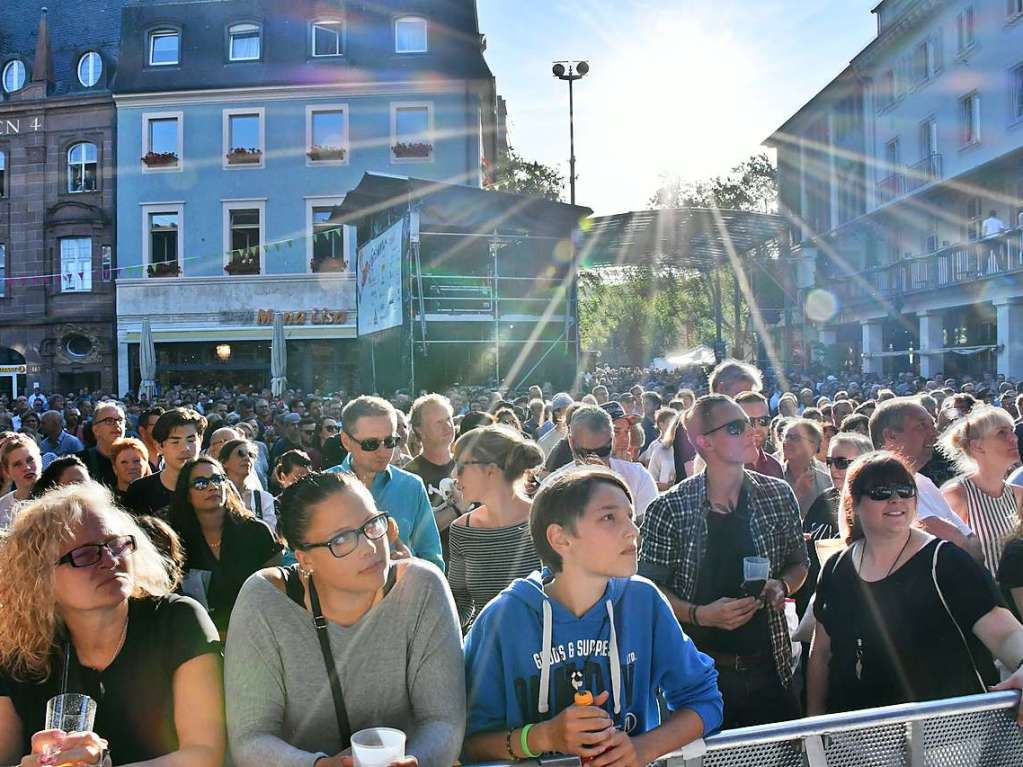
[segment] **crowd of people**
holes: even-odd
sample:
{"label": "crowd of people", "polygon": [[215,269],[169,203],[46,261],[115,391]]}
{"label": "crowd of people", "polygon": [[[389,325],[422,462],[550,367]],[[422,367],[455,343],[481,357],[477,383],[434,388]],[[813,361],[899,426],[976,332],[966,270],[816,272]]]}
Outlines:
{"label": "crowd of people", "polygon": [[[533,758],[550,752],[577,755],[594,767],[639,767],[719,729],[1023,686],[1023,472],[1020,462],[1022,387],[993,375],[974,380],[766,377],[755,366],[728,359],[705,373],[601,368],[586,375],[578,392],[553,392],[547,384],[516,393],[455,384],[443,392],[379,396],[173,387],[155,402],[85,393],[0,399],[0,763],[195,765],[350,767],[349,738],[367,726],[391,726],[407,734],[405,767]],[[47,701],[64,692],[85,693],[98,703],[93,731],[67,733],[46,728]]]}

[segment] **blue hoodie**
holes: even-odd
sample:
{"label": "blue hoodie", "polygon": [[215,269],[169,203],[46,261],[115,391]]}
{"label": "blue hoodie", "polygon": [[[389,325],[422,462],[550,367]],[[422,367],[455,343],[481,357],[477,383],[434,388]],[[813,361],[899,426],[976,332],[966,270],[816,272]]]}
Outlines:
{"label": "blue hoodie", "polygon": [[548,579],[551,574],[546,570],[513,582],[483,609],[465,640],[468,711],[467,737],[480,732],[507,730],[550,719],[572,703],[576,689],[586,689],[596,695],[606,690],[611,694],[604,706],[618,728],[633,736],[648,732],[660,724],[657,691],[662,690],[669,710],[691,709],[702,718],[705,737],[720,728],[724,710],[712,659],[698,651],[680,627],[665,598],[651,581],[639,576],[611,579],[602,598],[580,619],[544,592],[541,578]]}

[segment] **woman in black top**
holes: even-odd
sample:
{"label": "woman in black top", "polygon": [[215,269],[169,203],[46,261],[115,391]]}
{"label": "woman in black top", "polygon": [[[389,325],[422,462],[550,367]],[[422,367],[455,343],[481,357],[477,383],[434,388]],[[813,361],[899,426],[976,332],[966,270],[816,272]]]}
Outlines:
{"label": "woman in black top", "polygon": [[[226,750],[220,641],[208,616],[193,600],[172,594],[176,581],[168,564],[129,514],[117,509],[108,490],[92,482],[54,489],[44,497],[26,504],[0,547],[0,681],[0,764],[41,765],[45,747],[57,750],[49,764],[124,764],[144,762],[149,766],[221,767]],[[47,700],[62,692],[85,693],[98,703],[93,734],[32,736],[44,729]],[[110,759],[99,759],[105,740]]]}
{"label": "woman in black top", "polygon": [[280,563],[283,547],[268,525],[254,516],[244,505],[229,481],[220,463],[213,458],[203,456],[184,464],[178,478],[169,511],[169,521],[181,538],[185,553],[185,579],[181,590],[203,602],[223,638],[226,634],[231,610],[244,581],[254,572]]}
{"label": "woman in black top", "polygon": [[981,693],[998,680],[990,654],[1016,673],[994,689],[1023,689],[1023,627],[1000,604],[982,567],[963,551],[916,528],[916,488],[912,472],[891,452],[876,452],[859,458],[848,471],[840,509],[848,531],[847,548],[829,559],[823,566],[814,609],[817,623],[809,664],[807,702],[810,715]]}

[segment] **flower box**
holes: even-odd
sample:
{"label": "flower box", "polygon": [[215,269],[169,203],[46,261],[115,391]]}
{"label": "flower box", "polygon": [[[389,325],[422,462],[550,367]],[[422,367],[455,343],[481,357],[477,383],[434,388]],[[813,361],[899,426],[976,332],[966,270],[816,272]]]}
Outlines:
{"label": "flower box", "polygon": [[429,158],[433,150],[433,146],[429,143],[421,142],[419,143],[397,143],[392,147],[392,151],[395,158],[402,159],[415,158],[419,159],[424,158]]}
{"label": "flower box", "polygon": [[262,150],[254,148],[235,148],[226,154],[228,165],[245,164],[259,164],[262,159]]}
{"label": "flower box", "polygon": [[149,264],[147,270],[148,276],[156,278],[167,277],[173,277],[178,276],[181,272],[181,268],[177,261],[168,261]]}
{"label": "flower box", "polygon": [[310,160],[315,162],[326,161],[343,161],[346,156],[346,150],[340,147],[332,146],[313,145],[307,154]]}
{"label": "flower box", "polygon": [[235,257],[223,268],[227,273],[233,275],[251,275],[260,273],[260,267],[258,258],[250,257]]}
{"label": "flower box", "polygon": [[313,259],[310,263],[311,271],[315,273],[334,272],[343,272],[348,270],[348,265],[346,261],[340,258],[328,257],[329,258]]}
{"label": "flower box", "polygon": [[164,167],[176,165],[179,160],[178,154],[171,152],[161,153],[155,152],[149,152],[140,159],[145,164],[150,167]]}

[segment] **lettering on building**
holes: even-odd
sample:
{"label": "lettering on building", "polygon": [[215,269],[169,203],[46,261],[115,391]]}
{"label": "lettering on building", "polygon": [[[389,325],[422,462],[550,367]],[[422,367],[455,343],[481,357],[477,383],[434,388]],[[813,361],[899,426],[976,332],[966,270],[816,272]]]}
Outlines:
{"label": "lettering on building", "polygon": [[11,118],[13,119],[0,118],[0,136],[12,136],[19,135],[23,133],[31,133],[38,132],[43,129],[43,120],[38,116],[26,118]]}
{"label": "lettering on building", "polygon": [[[348,322],[348,312],[341,310],[335,310],[323,308],[307,311],[301,310],[281,312],[284,325],[342,325]],[[274,314],[272,310],[259,309],[257,313],[256,320],[258,325],[272,325]]]}

